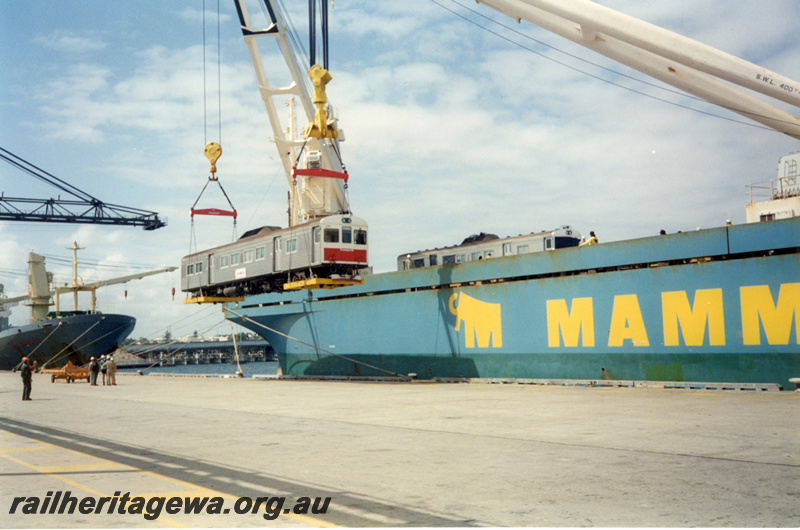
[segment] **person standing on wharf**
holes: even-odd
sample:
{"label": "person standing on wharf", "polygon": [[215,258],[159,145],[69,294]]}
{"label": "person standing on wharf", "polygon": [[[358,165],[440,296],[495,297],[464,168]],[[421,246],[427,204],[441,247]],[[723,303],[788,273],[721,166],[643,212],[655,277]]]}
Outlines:
{"label": "person standing on wharf", "polygon": [[21,369],[20,369],[23,386],[22,400],[24,401],[31,400],[30,396],[32,387],[32,373],[31,368],[29,364],[29,359],[23,356],[21,364]]}

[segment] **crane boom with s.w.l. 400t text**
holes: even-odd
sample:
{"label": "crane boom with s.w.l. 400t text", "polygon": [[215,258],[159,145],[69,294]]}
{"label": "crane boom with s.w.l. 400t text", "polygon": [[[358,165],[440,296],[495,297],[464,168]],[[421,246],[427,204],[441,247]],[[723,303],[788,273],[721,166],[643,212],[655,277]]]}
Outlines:
{"label": "crane boom with s.w.l. 400t text", "polygon": [[729,84],[749,89],[800,108],[800,83],[764,68],[699,42],[587,0],[475,0],[519,21],[525,20],[679,89],[800,140],[800,119]]}

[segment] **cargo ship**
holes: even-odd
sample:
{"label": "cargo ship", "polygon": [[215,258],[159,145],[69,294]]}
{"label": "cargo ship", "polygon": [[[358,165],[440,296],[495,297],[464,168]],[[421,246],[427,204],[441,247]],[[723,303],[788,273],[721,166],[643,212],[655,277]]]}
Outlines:
{"label": "cargo ship", "polygon": [[18,366],[23,356],[31,359],[37,362],[37,367],[58,368],[70,361],[77,366],[81,366],[89,362],[89,358],[112,353],[132,333],[136,323],[135,318],[127,315],[80,312],[67,312],[58,317],[53,312],[44,320],[27,325],[6,327],[0,331],[0,370],[11,370]]}
{"label": "cargo ship", "polygon": [[[445,378],[557,379],[775,383],[789,388],[789,379],[800,375],[800,196],[796,155],[781,161],[784,172],[765,201],[751,201],[747,215],[757,222],[608,243],[580,245],[578,232],[567,225],[525,242],[481,234],[452,247],[399,255],[397,272],[372,274],[365,267],[352,277],[315,277],[328,254],[315,245],[340,244],[351,217],[346,203],[322,213],[304,209],[315,196],[290,198],[290,230],[268,240],[240,241],[231,246],[184,258],[182,284],[188,292],[226,294],[205,301],[224,302],[227,318],[261,335],[275,348],[283,375]],[[728,87],[716,77],[797,105],[793,88],[800,84],[705,46],[586,1],[538,2],[536,9],[516,0],[479,0],[513,18],[528,20],[686,91],[740,113],[793,137],[800,138],[798,119]],[[296,88],[301,84],[278,9],[266,0],[273,26],[261,31],[251,27],[242,1],[236,4],[264,98],[291,91],[300,97],[312,122],[311,97]],[[259,36],[277,38],[296,81],[287,89],[270,88],[252,42]],[[266,105],[292,190],[308,185],[297,170],[306,142],[279,136],[284,129],[274,118],[275,103]],[[307,238],[306,247],[282,243],[298,219],[305,222],[336,215],[331,239]],[[330,178],[341,176],[341,164],[331,168],[326,144],[339,154],[335,139],[318,139],[311,152]],[[228,254],[237,264],[227,285],[220,284],[213,253]],[[260,252],[247,246],[262,245],[261,256],[271,272],[259,271],[245,259]],[[193,259],[206,265],[199,277],[187,278],[187,271],[197,273]],[[291,252],[300,268],[285,267]],[[284,277],[277,286],[270,274]]]}
{"label": "cargo ship", "polygon": [[800,375],[800,345],[797,325],[800,314],[800,217],[763,223],[732,226],[624,241],[365,276],[363,285],[342,288],[322,294],[302,292],[253,296],[228,308],[229,319],[262,335],[277,351],[282,374],[294,375],[378,376],[415,374],[420,378],[610,379],[628,380],[778,383],[789,389],[788,379]]}
{"label": "cargo ship", "polygon": [[[4,287],[0,284],[0,370],[12,370],[19,366],[23,356],[37,362],[37,368],[59,368],[71,361],[76,366],[81,366],[89,362],[90,358],[112,353],[133,332],[136,322],[135,317],[118,314],[103,314],[96,310],[96,290],[101,287],[126,282],[147,276],[175,270],[175,267],[153,270],[87,284],[79,283],[77,273],[77,243],[73,248],[73,278],[71,284],[51,287],[52,275],[46,271],[44,257],[32,252],[28,256],[28,294],[9,298],[3,296]],[[9,325],[10,308],[22,301],[31,306],[31,323],[17,326]],[[78,295],[80,291],[91,292],[91,310],[78,310]],[[61,310],[60,296],[66,293],[73,293],[75,307],[71,310]],[[55,311],[49,311],[50,305],[55,305]]]}

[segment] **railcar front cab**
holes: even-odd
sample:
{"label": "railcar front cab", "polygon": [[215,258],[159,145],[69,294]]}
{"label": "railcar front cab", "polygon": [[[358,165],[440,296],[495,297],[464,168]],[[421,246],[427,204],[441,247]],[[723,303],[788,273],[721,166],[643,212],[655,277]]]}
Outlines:
{"label": "railcar front cab", "polygon": [[367,267],[368,257],[367,223],[363,219],[350,215],[333,215],[321,219],[318,226],[314,226],[312,230],[313,251],[312,263],[320,262],[331,274],[350,275],[355,275],[359,269]]}
{"label": "railcar front cab", "polygon": [[545,250],[561,249],[579,246],[581,237],[580,233],[572,229],[572,226],[567,225],[553,231],[552,237],[545,240]]}

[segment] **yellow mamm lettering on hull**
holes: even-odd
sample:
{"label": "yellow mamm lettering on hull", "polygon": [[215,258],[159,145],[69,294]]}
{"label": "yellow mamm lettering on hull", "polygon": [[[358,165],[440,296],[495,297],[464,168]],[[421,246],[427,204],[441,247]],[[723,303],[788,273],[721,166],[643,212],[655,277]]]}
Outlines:
{"label": "yellow mamm lettering on hull", "polygon": [[679,328],[682,330],[685,346],[703,346],[705,338],[706,323],[708,323],[709,335],[709,346],[720,346],[725,345],[725,333],[722,289],[708,289],[695,291],[694,304],[690,307],[686,291],[662,292],[662,307],[664,338],[664,346],[679,346]]}
{"label": "yellow mamm lettering on hull", "polygon": [[768,345],[788,345],[792,327],[792,323],[794,319],[796,344],[800,344],[800,283],[790,283],[780,285],[777,304],[775,303],[768,285],[750,286],[740,287],[740,292],[743,344],[748,345],[761,345],[761,338],[759,320],[763,326]]}
{"label": "yellow mamm lettering on hull", "polygon": [[578,347],[578,337],[582,338],[582,347],[594,347],[594,326],[593,303],[592,298],[578,298],[572,300],[572,312],[568,311],[566,299],[547,300],[546,305],[547,311],[548,347],[560,347],[562,335],[565,347]]}
{"label": "yellow mamm lettering on hull", "polygon": [[609,339],[608,346],[623,346],[623,341],[629,338],[632,342],[633,346],[649,346],[649,342],[646,331],[639,304],[637,295],[633,294],[629,295],[615,295],[609,332]]}
{"label": "yellow mamm lettering on hull", "polygon": [[[670,291],[661,293],[662,315],[664,346],[726,346],[725,313],[722,288],[696,290],[691,306],[687,291]],[[739,286],[742,327],[742,345],[760,345],[762,341],[762,329],[768,346],[786,346],[790,344],[792,331],[794,329],[794,343],[800,345],[800,283],[786,283],[779,286],[776,302],[769,285]],[[595,347],[595,330],[593,298],[572,298],[570,308],[566,299],[546,299],[548,346],[552,348],[564,347]],[[648,334],[636,294],[615,295],[608,332],[608,347],[623,347],[627,339],[633,347],[649,346]],[[706,343],[706,329],[709,337]]]}
{"label": "yellow mamm lettering on hull", "polygon": [[478,347],[485,348],[489,347],[490,342],[494,348],[502,348],[502,334],[501,305],[481,301],[462,293],[453,293],[449,300],[449,308],[451,313],[456,316],[455,330],[459,332],[462,319],[465,325],[465,348],[474,348],[477,335]]}

